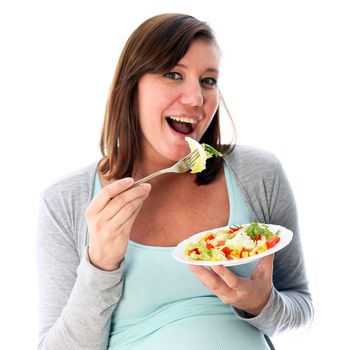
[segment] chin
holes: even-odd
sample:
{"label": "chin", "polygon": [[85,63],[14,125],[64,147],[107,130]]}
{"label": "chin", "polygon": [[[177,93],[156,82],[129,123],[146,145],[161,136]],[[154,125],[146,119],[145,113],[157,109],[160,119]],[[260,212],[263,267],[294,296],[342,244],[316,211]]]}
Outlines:
{"label": "chin", "polygon": [[181,159],[186,156],[189,152],[190,151],[186,149],[174,148],[163,154],[164,156],[164,157],[173,162],[175,162]]}
{"label": "chin", "polygon": [[173,162],[177,162],[178,161],[184,157],[185,157],[187,153],[179,153],[175,154],[172,154],[167,156],[166,158]]}

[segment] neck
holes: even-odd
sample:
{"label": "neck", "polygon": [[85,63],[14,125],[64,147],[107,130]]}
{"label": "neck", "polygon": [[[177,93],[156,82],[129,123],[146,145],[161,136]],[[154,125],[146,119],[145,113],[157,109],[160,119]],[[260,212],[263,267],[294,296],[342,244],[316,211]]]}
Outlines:
{"label": "neck", "polygon": [[137,180],[148,175],[163,169],[173,166],[177,162],[166,158],[157,153],[153,152],[143,152],[138,162],[134,163],[133,172],[133,177]]}

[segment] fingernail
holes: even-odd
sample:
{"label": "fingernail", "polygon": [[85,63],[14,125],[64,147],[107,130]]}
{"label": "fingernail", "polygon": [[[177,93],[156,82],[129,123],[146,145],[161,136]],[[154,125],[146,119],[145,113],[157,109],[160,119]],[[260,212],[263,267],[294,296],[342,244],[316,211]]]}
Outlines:
{"label": "fingernail", "polygon": [[211,268],[216,274],[221,275],[224,273],[224,270],[222,265],[215,265],[217,266],[212,266]]}
{"label": "fingernail", "polygon": [[124,178],[123,180],[126,184],[130,184],[134,182],[133,178],[129,177]]}
{"label": "fingernail", "polygon": [[139,186],[143,186],[141,187],[148,191],[152,190],[151,189],[151,185],[148,183],[144,183]]}
{"label": "fingernail", "polygon": [[193,265],[189,264],[188,267],[191,271],[194,271],[196,267],[197,266]]}

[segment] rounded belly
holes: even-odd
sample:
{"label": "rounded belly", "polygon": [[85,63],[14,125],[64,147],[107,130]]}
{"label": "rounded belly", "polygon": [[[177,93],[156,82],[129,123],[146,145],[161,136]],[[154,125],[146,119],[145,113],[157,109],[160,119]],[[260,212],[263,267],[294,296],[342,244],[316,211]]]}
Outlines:
{"label": "rounded belly", "polygon": [[252,350],[268,350],[269,348],[262,333],[245,322],[240,320],[232,314],[219,315],[204,315],[188,317],[174,321],[157,329],[153,329],[153,332],[146,334],[141,338],[136,335],[141,333],[135,332],[135,338],[131,339],[126,343],[122,344],[116,339],[111,339],[109,349],[122,350],[165,350],[176,350],[180,349],[189,350],[233,350],[237,349]]}

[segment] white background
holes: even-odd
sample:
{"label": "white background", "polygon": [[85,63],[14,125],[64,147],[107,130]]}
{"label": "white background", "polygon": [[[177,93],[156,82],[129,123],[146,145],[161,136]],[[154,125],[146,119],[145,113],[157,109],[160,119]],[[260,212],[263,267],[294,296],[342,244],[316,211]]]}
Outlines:
{"label": "white background", "polygon": [[252,144],[275,152],[284,166],[294,190],[298,206],[308,273],[316,311],[315,320],[310,329],[278,336],[273,339],[279,349],[344,348],[348,337],[344,317],[349,315],[349,293],[345,284],[349,277],[348,261],[350,227],[348,223],[349,202],[348,133],[350,83],[349,54],[350,12],[345,1],[190,1],[186,0],[132,1],[21,1],[11,0],[0,4],[0,100],[1,200],[0,309],[1,349],[36,349],[36,316],[35,234],[39,193],[58,177],[85,165],[99,157],[98,142],[108,90],[120,50],[133,29],[148,17],[163,12],[186,12],[208,22],[215,30],[224,54],[221,77],[221,90],[236,122],[238,143]]}

